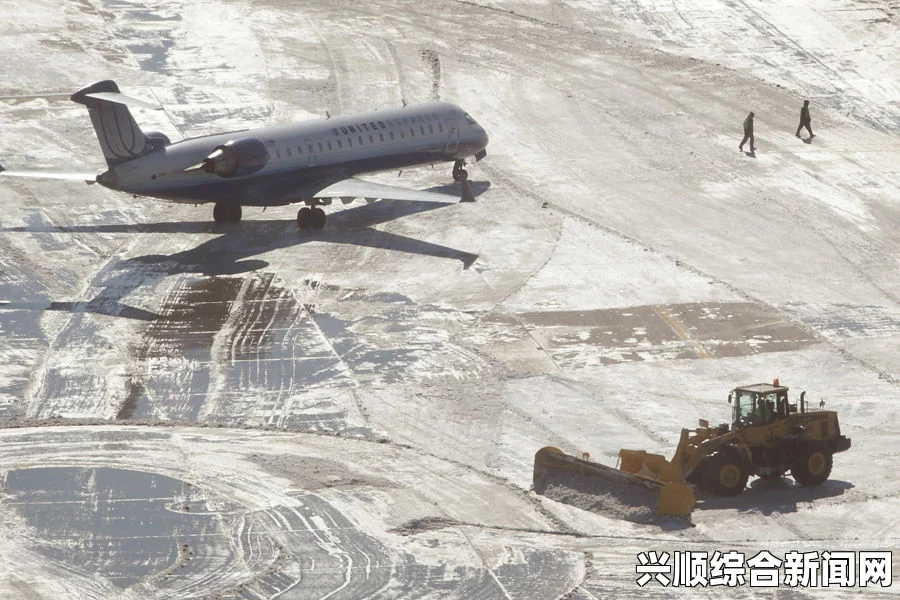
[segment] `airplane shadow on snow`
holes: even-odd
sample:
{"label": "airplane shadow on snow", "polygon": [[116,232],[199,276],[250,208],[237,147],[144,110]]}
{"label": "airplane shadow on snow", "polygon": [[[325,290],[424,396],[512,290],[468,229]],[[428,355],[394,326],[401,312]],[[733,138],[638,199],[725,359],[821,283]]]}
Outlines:
{"label": "airplane shadow on snow", "polygon": [[[192,274],[207,276],[237,275],[265,268],[269,263],[253,256],[276,250],[317,242],[387,249],[393,251],[458,260],[468,269],[477,259],[478,255],[394,233],[377,230],[374,226],[402,217],[426,212],[448,206],[441,204],[376,202],[328,214],[327,228],[317,231],[300,231],[293,219],[250,219],[237,224],[218,224],[211,222],[164,222],[141,224],[120,224],[38,228],[24,227],[0,229],[7,232],[98,233],[218,233],[222,234],[190,249],[169,254],[152,254],[125,259],[108,267],[101,292],[90,301],[62,302],[16,302],[0,304],[0,308],[87,312],[151,322],[163,316],[156,313],[122,303],[122,299],[140,287],[171,275]],[[473,190],[483,191],[488,186],[472,183]],[[298,262],[303,260],[303,254],[298,254]]]}

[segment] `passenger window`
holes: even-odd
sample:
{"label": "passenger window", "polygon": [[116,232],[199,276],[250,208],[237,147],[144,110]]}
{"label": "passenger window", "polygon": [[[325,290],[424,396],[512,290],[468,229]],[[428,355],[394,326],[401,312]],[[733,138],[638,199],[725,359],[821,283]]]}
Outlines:
{"label": "passenger window", "polygon": [[379,133],[380,142],[385,142],[383,133]]}
{"label": "passenger window", "polygon": [[372,134],[371,135],[370,133],[369,138],[370,143],[374,143],[374,138]]}
{"label": "passenger window", "polygon": [[410,129],[410,133],[411,137],[414,137],[415,133],[414,132],[414,128],[411,127]]}
{"label": "passenger window", "polygon": [[400,133],[400,135],[401,139],[405,139],[405,133],[401,128]]}
{"label": "passenger window", "polygon": [[432,125],[430,123],[428,127],[429,129],[429,133],[433,134],[434,133],[434,129]]}
{"label": "passenger window", "polygon": [[424,126],[420,126],[420,132],[423,136],[425,133]]}
{"label": "passenger window", "polygon": [[276,148],[276,157],[280,159],[281,158],[280,149]]}
{"label": "passenger window", "polygon": [[297,146],[297,149],[298,155],[302,155],[302,148],[301,146]]}
{"label": "passenger window", "polygon": [[390,131],[389,134],[390,139],[393,140],[395,139],[394,132],[392,131]]}
{"label": "passenger window", "polygon": [[363,140],[362,136],[359,136],[358,139],[359,144],[362,145],[364,143]]}
{"label": "passenger window", "polygon": [[312,144],[308,144],[308,153],[311,154],[314,152],[313,146]]}
{"label": "passenger window", "polygon": [[439,123],[438,124],[439,133],[440,132],[442,133],[443,132],[443,128],[441,124]]}
{"label": "passenger window", "polygon": [[317,142],[317,145],[320,152],[321,152],[324,150],[323,145],[321,142]]}
{"label": "passenger window", "polygon": [[342,148],[342,144],[341,140],[338,139],[337,142],[338,148]]}
{"label": "passenger window", "polygon": [[288,157],[291,157],[291,151],[290,147],[287,147],[286,150]]}
{"label": "passenger window", "polygon": [[327,144],[328,150],[331,151],[332,149],[332,145],[330,141],[328,141]]}
{"label": "passenger window", "polygon": [[348,144],[351,148],[353,146],[352,142],[352,138],[348,137],[347,142],[348,140]]}

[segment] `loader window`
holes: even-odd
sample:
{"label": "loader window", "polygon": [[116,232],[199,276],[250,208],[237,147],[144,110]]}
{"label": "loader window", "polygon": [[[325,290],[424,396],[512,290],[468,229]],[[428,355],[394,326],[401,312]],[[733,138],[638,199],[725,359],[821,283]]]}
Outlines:
{"label": "loader window", "polygon": [[754,392],[742,391],[737,396],[734,409],[734,427],[738,428],[759,425],[764,425],[787,416],[787,400],[785,392],[781,392],[765,394],[759,394]]}
{"label": "loader window", "polygon": [[763,423],[769,423],[775,420],[778,408],[778,400],[776,394],[772,393],[773,394],[767,394],[762,400],[760,411]]}
{"label": "loader window", "polygon": [[748,426],[754,424],[754,418],[757,396],[756,394],[749,392],[741,392],[737,394],[734,407],[734,427],[739,428]]}

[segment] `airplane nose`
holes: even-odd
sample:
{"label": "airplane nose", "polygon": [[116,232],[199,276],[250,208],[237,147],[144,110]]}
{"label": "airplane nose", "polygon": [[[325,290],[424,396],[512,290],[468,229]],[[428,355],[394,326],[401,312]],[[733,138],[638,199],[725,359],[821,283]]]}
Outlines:
{"label": "airplane nose", "polygon": [[480,148],[485,148],[489,141],[489,137],[485,130],[480,126],[478,128],[479,135],[478,138],[478,144]]}

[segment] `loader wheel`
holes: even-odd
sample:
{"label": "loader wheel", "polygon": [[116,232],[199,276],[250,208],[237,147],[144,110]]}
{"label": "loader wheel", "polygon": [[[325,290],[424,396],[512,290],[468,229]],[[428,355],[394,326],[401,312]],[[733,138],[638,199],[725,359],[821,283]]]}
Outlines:
{"label": "loader wheel", "polygon": [[791,466],[792,477],[800,484],[806,486],[816,486],[826,481],[830,475],[833,466],[832,455],[824,446],[817,444],[802,447],[798,456]]}
{"label": "loader wheel", "polygon": [[736,451],[727,450],[717,453],[708,459],[703,469],[702,481],[704,489],[717,496],[734,496],[742,492],[745,487],[750,475],[744,465],[744,461]]}

